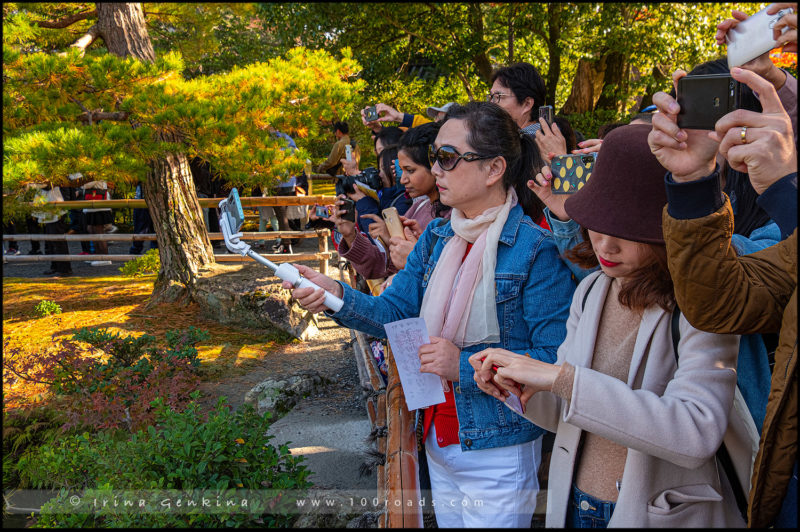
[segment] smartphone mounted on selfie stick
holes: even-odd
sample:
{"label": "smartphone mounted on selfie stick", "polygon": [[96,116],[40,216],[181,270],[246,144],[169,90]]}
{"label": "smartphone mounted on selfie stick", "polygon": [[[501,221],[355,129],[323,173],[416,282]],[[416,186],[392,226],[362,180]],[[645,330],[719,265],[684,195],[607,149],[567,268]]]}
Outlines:
{"label": "smartphone mounted on selfie stick", "polygon": [[[295,267],[288,263],[284,263],[279,266],[268,260],[252,250],[250,246],[239,239],[242,235],[240,229],[244,221],[244,215],[237,189],[233,188],[229,196],[219,203],[220,214],[219,219],[220,227],[226,246],[230,252],[249,257],[273,270],[275,275],[284,281],[290,282],[295,288],[310,287],[316,290],[320,288],[309,280],[303,277]],[[326,291],[325,296],[325,304],[331,311],[338,312],[344,304],[341,299]]]}

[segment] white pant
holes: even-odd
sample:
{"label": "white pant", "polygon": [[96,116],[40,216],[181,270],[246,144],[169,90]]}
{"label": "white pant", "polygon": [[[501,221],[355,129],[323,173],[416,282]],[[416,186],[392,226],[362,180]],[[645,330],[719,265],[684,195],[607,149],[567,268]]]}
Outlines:
{"label": "white pant", "polygon": [[440,448],[436,442],[435,428],[432,424],[425,442],[431,485],[433,504],[438,528],[529,528],[536,505],[539,487],[537,473],[541,458],[542,437],[523,444],[464,452],[458,444]]}

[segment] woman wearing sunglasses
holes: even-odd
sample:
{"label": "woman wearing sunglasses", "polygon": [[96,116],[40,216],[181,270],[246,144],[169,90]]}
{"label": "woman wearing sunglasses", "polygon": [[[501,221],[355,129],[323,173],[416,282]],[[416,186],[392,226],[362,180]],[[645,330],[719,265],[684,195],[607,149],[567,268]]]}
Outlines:
{"label": "woman wearing sunglasses", "polygon": [[[432,167],[442,203],[452,207],[450,221],[429,224],[391,285],[379,296],[366,295],[304,266],[296,265],[304,277],[345,300],[341,311],[327,314],[342,325],[385,338],[383,324],[417,316],[425,318],[431,342],[419,348],[421,371],[441,376],[448,384],[445,402],[417,412],[424,428],[425,445],[437,523],[441,527],[530,527],[538,490],[537,476],[543,431],[479,389],[472,377],[474,372],[468,361],[471,355],[489,347],[499,347],[551,363],[555,361],[557,349],[565,337],[565,326],[574,285],[550,235],[526,216],[517,201],[515,185],[526,182],[532,170],[533,139],[520,133],[511,116],[494,103],[474,102],[450,108],[431,149]],[[313,312],[325,311],[323,290],[294,289],[292,294],[303,307]]]}

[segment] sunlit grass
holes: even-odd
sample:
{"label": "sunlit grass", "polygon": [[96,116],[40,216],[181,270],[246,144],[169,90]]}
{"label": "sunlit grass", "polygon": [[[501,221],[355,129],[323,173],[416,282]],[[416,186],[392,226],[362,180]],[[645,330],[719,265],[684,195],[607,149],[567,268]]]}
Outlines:
{"label": "sunlit grass", "polygon": [[[52,345],[54,338],[69,337],[83,327],[103,327],[114,333],[137,337],[143,334],[151,334],[163,343],[167,331],[193,326],[209,332],[210,339],[197,345],[203,379],[212,379],[219,376],[244,373],[256,363],[291,340],[286,334],[234,328],[203,317],[198,305],[163,304],[150,309],[145,308],[153,288],[155,274],[134,279],[120,276],[108,277],[55,279],[49,278],[3,278],[3,339],[8,348],[19,348],[21,352],[34,356]],[[61,305],[62,314],[39,317],[33,309],[42,300],[49,300]],[[42,390],[37,387],[31,387],[31,398]],[[25,384],[20,380],[15,386]]]}

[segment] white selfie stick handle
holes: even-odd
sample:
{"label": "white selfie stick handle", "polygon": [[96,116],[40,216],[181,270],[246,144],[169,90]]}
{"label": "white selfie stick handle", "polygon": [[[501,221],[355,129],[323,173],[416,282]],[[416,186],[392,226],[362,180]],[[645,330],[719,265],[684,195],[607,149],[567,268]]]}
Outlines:
{"label": "white selfie stick handle", "polygon": [[[295,267],[288,263],[283,263],[276,269],[275,274],[282,280],[290,282],[296,288],[302,288],[309,287],[316,290],[321,288],[302,276]],[[325,304],[332,312],[337,312],[343,307],[343,301],[329,292],[325,290]]]}

